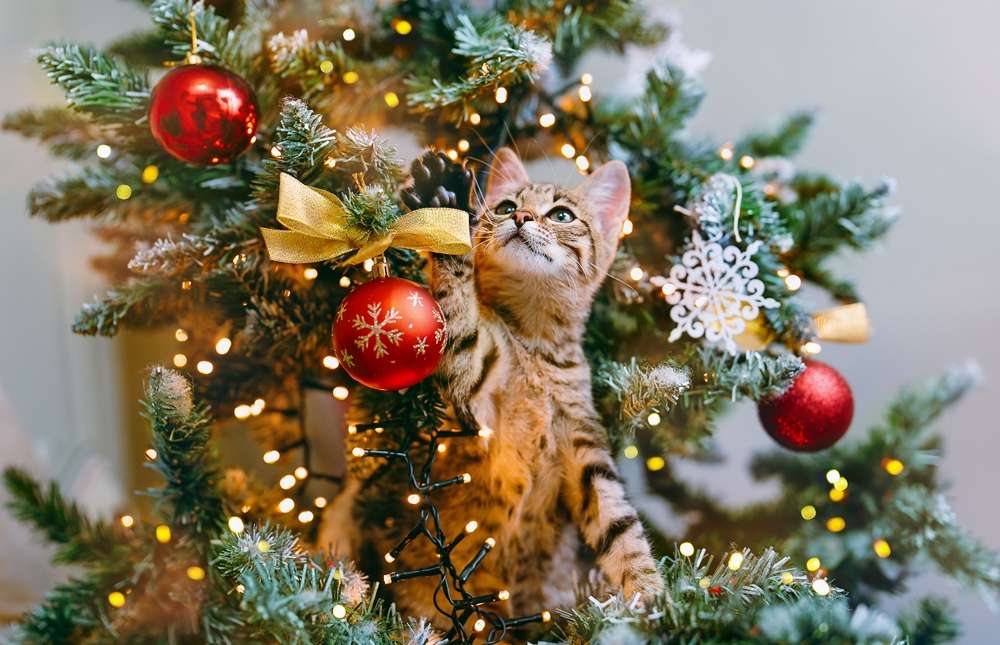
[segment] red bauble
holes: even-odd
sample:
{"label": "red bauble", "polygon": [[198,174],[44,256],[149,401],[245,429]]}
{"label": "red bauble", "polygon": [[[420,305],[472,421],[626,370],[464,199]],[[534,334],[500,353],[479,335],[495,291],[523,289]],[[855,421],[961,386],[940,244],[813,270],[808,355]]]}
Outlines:
{"label": "red bauble", "polygon": [[380,390],[395,390],[412,386],[430,375],[440,362],[447,339],[445,318],[438,304],[422,286],[407,280],[392,277],[379,279],[360,285],[345,297],[338,310],[333,329],[333,342],[337,357],[344,368],[354,379],[369,387]]}
{"label": "red bauble", "polygon": [[760,402],[758,406],[758,412],[761,423],[773,439],[786,448],[801,452],[816,452],[832,446],[846,433],[852,420],[854,407],[853,396],[847,381],[833,368],[819,361],[807,360],[805,369],[796,379],[791,387],[783,394]]}
{"label": "red bauble", "polygon": [[228,162],[244,151],[255,137],[258,119],[258,109],[252,89],[242,78],[227,69],[215,65],[189,64],[173,68],[155,86],[150,99],[149,118],[152,135],[168,153],[185,162],[201,165]]}

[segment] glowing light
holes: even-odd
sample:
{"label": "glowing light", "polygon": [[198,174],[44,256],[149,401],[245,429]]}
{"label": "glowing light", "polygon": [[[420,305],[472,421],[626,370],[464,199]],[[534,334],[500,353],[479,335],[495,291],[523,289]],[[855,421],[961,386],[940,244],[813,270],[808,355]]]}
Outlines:
{"label": "glowing light", "polygon": [[499,104],[503,104],[507,101],[508,97],[508,92],[506,88],[501,86],[496,89],[495,94],[495,101]]}
{"label": "glowing light", "polygon": [[647,459],[646,464],[647,468],[651,471],[657,471],[662,470],[665,466],[665,460],[660,456],[653,456]]}
{"label": "glowing light", "polygon": [[540,116],[538,121],[540,126],[544,128],[548,128],[554,125],[556,121],[556,116],[552,113],[545,113]]}
{"label": "glowing light", "polygon": [[829,491],[829,497],[831,501],[836,502],[840,502],[846,497],[846,493],[844,491],[833,488]]}
{"label": "glowing light", "polygon": [[590,167],[590,163],[589,159],[585,156],[581,155],[576,158],[575,163],[579,171],[583,172],[587,171]]}
{"label": "glowing light", "polygon": [[407,503],[412,505],[416,505],[420,503],[421,499],[420,495],[415,493],[411,493],[413,494],[408,495],[406,499]]}
{"label": "glowing light", "polygon": [[363,266],[365,270],[371,272],[374,266],[374,260],[370,258],[364,261]]}
{"label": "glowing light", "polygon": [[147,460],[152,461],[156,461],[158,454],[156,450],[152,448],[148,448],[144,454]]}
{"label": "glowing light", "polygon": [[232,346],[232,341],[227,337],[223,337],[218,340],[215,346],[215,350],[219,355],[223,355],[227,354],[230,350]]}
{"label": "glowing light", "polygon": [[800,510],[800,514],[803,519],[808,521],[814,519],[816,516],[817,512],[816,508],[812,505],[806,505]]}
{"label": "glowing light", "polygon": [[322,60],[319,66],[320,71],[324,74],[328,74],[332,72],[334,68],[334,62],[327,60]]}
{"label": "glowing light", "polygon": [[476,632],[480,632],[484,630],[486,626],[486,621],[481,618],[476,620],[473,626],[473,630]]}
{"label": "glowing light", "polygon": [[164,524],[161,524],[156,527],[154,532],[156,540],[160,543],[165,544],[170,542],[171,538],[171,531],[170,527]]}
{"label": "glowing light", "polygon": [[242,404],[235,407],[234,412],[234,417],[240,420],[244,420],[250,417],[252,412],[250,405]]}
{"label": "glowing light", "polygon": [[811,572],[815,572],[819,569],[821,565],[821,560],[817,557],[810,557],[806,562],[806,569]]}
{"label": "glowing light", "polygon": [[742,566],[744,559],[744,555],[740,552],[734,552],[730,557],[727,563],[727,567],[732,571],[736,571]]}
{"label": "glowing light", "polygon": [[243,532],[245,527],[243,520],[237,516],[230,516],[227,523],[230,531],[235,534],[239,534]]}
{"label": "glowing light", "polygon": [[319,496],[314,499],[314,504],[316,507],[321,509],[326,507],[327,503],[327,498]]}
{"label": "glowing light", "polygon": [[214,366],[211,362],[206,360],[202,360],[197,363],[196,368],[198,372],[202,374],[207,375],[211,374],[214,370]]}
{"label": "glowing light", "polygon": [[891,554],[891,548],[889,544],[886,540],[882,539],[877,539],[873,544],[873,549],[877,556],[881,558],[888,558]]}
{"label": "glowing light", "polygon": [[181,283],[181,289],[186,291],[191,289],[192,287],[192,281],[190,280],[183,280]]}
{"label": "glowing light", "polygon": [[301,480],[305,479],[308,475],[308,470],[302,466],[298,466],[293,472],[295,478]]}
{"label": "glowing light", "polygon": [[592,97],[592,91],[590,87],[586,85],[582,85],[578,91],[578,96],[582,102],[589,102]]}
{"label": "glowing light", "polygon": [[361,457],[365,456],[366,452],[364,448],[358,447],[354,447],[352,450],[352,455],[355,457]]}
{"label": "glowing light", "polygon": [[580,82],[584,85],[591,85],[593,81],[593,75],[589,73],[584,73],[581,77]]}
{"label": "glowing light", "polygon": [[632,233],[634,229],[634,223],[629,219],[625,219],[624,223],[623,221],[621,236],[626,236]]}
{"label": "glowing light", "polygon": [[269,544],[266,540],[262,539],[258,541],[257,546],[258,551],[262,553],[267,553],[271,549]]}
{"label": "glowing light", "polygon": [[385,561],[388,563],[392,563],[395,561],[395,557],[390,553],[386,553],[384,556]]}
{"label": "glowing light", "polygon": [[337,159],[331,156],[326,158],[324,162],[325,167],[332,169],[337,166]]}
{"label": "glowing light", "polygon": [[481,122],[481,116],[478,112],[474,112],[469,116],[469,120],[472,125],[479,125]]}
{"label": "glowing light", "polygon": [[458,156],[458,151],[454,149],[448,149],[446,153],[449,159],[453,161],[457,161],[459,154]]}
{"label": "glowing light", "polygon": [[750,170],[755,164],[755,160],[752,156],[748,155],[743,155],[740,159],[739,164],[742,168]]}
{"label": "glowing light", "polygon": [[835,484],[839,480],[841,476],[838,470],[834,469],[829,469],[825,476],[826,480],[831,484]]}
{"label": "glowing light", "polygon": [[670,282],[664,284],[661,288],[661,292],[662,292],[664,296],[668,296],[676,291],[676,286]]}
{"label": "glowing light", "polygon": [[642,279],[644,275],[644,272],[642,268],[638,266],[634,266],[629,273],[629,277],[634,281],[638,281]]}
{"label": "glowing light", "polygon": [[386,585],[391,585],[392,583],[392,579],[391,574],[384,574],[383,579],[383,583]]}
{"label": "glowing light", "polygon": [[350,286],[351,282],[350,278],[346,276],[342,276],[339,281],[340,286],[345,288]]}
{"label": "glowing light", "polygon": [[633,459],[637,457],[639,453],[638,447],[634,445],[629,445],[624,448],[623,453],[624,457],[628,459]]}
{"label": "glowing light", "polygon": [[206,574],[205,570],[201,567],[196,565],[188,567],[186,572],[189,579],[196,581],[204,580]]}
{"label": "glowing light", "polygon": [[814,355],[819,354],[822,350],[822,346],[818,342],[812,341],[808,341],[801,346],[801,351],[806,354]]}
{"label": "glowing light", "polygon": [[143,183],[150,184],[154,183],[158,179],[159,171],[157,166],[152,164],[146,166],[143,170],[141,176]]}
{"label": "glowing light", "polygon": [[550,622],[551,620],[551,614],[552,613],[547,610],[541,612],[542,620],[542,622]]}
{"label": "glowing light", "polygon": [[802,281],[801,277],[795,274],[790,274],[784,278],[785,286],[791,291],[796,291],[802,287]]}
{"label": "glowing light", "polygon": [[134,525],[135,521],[133,516],[125,514],[121,516],[119,520],[122,526],[126,528],[130,528]]}
{"label": "glowing light", "polygon": [[682,542],[679,547],[679,551],[683,556],[688,557],[692,556],[695,551],[693,544],[689,542]]}
{"label": "glowing light", "polygon": [[314,513],[310,510],[302,510],[298,515],[298,520],[302,523],[308,523],[314,520]]}
{"label": "glowing light", "polygon": [[786,585],[791,585],[794,581],[794,577],[792,573],[786,571],[782,573],[780,578],[782,583]]}
{"label": "glowing light", "polygon": [[711,584],[711,580],[707,577],[702,577],[699,581],[698,583],[700,588],[705,589],[707,589]]}
{"label": "glowing light", "polygon": [[412,32],[412,25],[409,21],[405,20],[398,20],[395,25],[395,30],[398,34],[402,35],[406,35]]}
{"label": "glowing light", "polygon": [[280,455],[279,451],[275,450],[269,450],[263,454],[262,460],[267,464],[272,464],[276,463],[280,459]]}
{"label": "glowing light", "polygon": [[294,487],[297,481],[294,475],[290,474],[282,476],[279,482],[279,487],[284,490],[288,490]]}
{"label": "glowing light", "polygon": [[337,604],[333,606],[332,612],[333,616],[338,619],[342,619],[346,617],[346,608],[341,604]]}
{"label": "glowing light", "polygon": [[356,36],[356,32],[351,28],[346,28],[342,33],[342,39],[349,42],[355,40]]}
{"label": "glowing light", "polygon": [[476,531],[478,527],[478,522],[474,520],[468,522],[465,526],[465,530],[468,535]]}
{"label": "glowing light", "polygon": [[347,432],[352,435],[357,433],[357,426],[353,424],[352,424],[347,427]]}
{"label": "glowing light", "polygon": [[661,416],[656,412],[653,412],[648,415],[647,419],[647,423],[651,426],[656,426],[660,424],[661,420]]}
{"label": "glowing light", "polygon": [[491,548],[495,547],[496,541],[493,537],[488,537],[485,541],[486,545]]}
{"label": "glowing light", "polygon": [[279,160],[282,156],[282,151],[277,145],[273,145],[270,150],[271,156]]}
{"label": "glowing light", "polygon": [[509,599],[510,597],[510,592],[507,590],[502,590],[498,592],[497,596],[499,600],[505,601]]}
{"label": "glowing light", "polygon": [[337,386],[333,388],[332,393],[333,397],[338,400],[343,400],[347,399],[349,395],[349,391],[347,387],[343,386]]}
{"label": "glowing light", "polygon": [[848,487],[848,480],[843,476],[835,482],[833,486],[836,490],[845,491]]}
{"label": "glowing light", "polygon": [[128,200],[132,195],[132,189],[129,185],[125,184],[121,184],[117,186],[115,193],[117,198],[121,200]]}
{"label": "glowing light", "polygon": [[734,154],[733,148],[731,144],[726,144],[720,148],[719,153],[720,158],[725,161],[729,161],[733,158]]}
{"label": "glowing light", "polygon": [[328,355],[323,357],[322,363],[324,367],[331,370],[336,370],[339,366],[339,360],[335,357],[331,355]]}
{"label": "glowing light", "polygon": [[185,354],[181,353],[173,355],[173,363],[175,367],[182,368],[186,366],[188,360]]}
{"label": "glowing light", "polygon": [[576,154],[576,150],[574,146],[569,143],[564,143],[560,149],[560,153],[567,159],[573,158]]}
{"label": "glowing light", "polygon": [[292,511],[295,506],[295,502],[290,498],[285,497],[279,502],[277,506],[279,512],[283,513],[287,513]]}
{"label": "glowing light", "polygon": [[351,85],[357,82],[360,78],[359,74],[355,71],[351,70],[344,73],[342,78],[345,84]]}
{"label": "glowing light", "polygon": [[315,280],[319,274],[317,269],[313,267],[308,267],[303,270],[303,277],[307,280]]}
{"label": "glowing light", "polygon": [[245,591],[245,586],[242,584],[237,584],[235,588],[238,593],[243,594]]}
{"label": "glowing light", "polygon": [[174,337],[179,342],[183,342],[187,341],[189,337],[186,331],[182,328],[178,328],[175,332]]}
{"label": "glowing light", "polygon": [[436,449],[439,454],[443,454],[447,452],[447,444],[443,443],[439,443],[441,444],[438,444]]}
{"label": "glowing light", "polygon": [[102,159],[106,159],[110,157],[112,153],[112,149],[109,145],[105,144],[101,144],[97,146],[96,153],[98,157]]}
{"label": "glowing light", "polygon": [[837,533],[843,531],[846,526],[846,521],[841,517],[837,516],[828,519],[826,523],[826,528],[831,532]]}
{"label": "glowing light", "polygon": [[126,601],[126,598],[124,594],[118,591],[115,591],[108,594],[107,599],[108,603],[113,607],[120,608],[124,606]]}
{"label": "glowing light", "polygon": [[395,108],[400,104],[400,100],[398,96],[395,92],[389,91],[384,94],[384,101],[389,108]]}
{"label": "glowing light", "polygon": [[486,426],[484,426],[478,430],[478,436],[482,438],[490,438],[493,434],[493,430]]}
{"label": "glowing light", "polygon": [[902,461],[894,458],[891,458],[884,461],[883,467],[886,472],[892,476],[896,476],[902,473],[905,467]]}
{"label": "glowing light", "polygon": [[826,596],[830,594],[831,588],[829,584],[824,578],[818,578],[813,581],[811,587],[816,594],[820,596]]}

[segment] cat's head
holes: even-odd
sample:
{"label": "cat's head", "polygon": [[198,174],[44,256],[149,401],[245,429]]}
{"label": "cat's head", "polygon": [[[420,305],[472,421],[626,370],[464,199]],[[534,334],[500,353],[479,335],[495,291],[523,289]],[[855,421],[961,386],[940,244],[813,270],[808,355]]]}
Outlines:
{"label": "cat's head", "polygon": [[491,166],[483,199],[482,224],[477,235],[477,264],[506,277],[517,277],[545,285],[554,290],[568,288],[593,292],[604,278],[615,255],[630,202],[630,180],[625,165],[619,161],[611,161],[601,166],[576,187],[570,188],[531,182],[518,156],[507,147],[497,152]]}

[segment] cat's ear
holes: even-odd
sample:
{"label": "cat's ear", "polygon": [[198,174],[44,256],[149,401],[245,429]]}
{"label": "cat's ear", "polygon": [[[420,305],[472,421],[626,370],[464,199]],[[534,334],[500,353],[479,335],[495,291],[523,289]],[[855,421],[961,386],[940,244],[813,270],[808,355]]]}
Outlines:
{"label": "cat's ear", "polygon": [[506,146],[497,151],[491,164],[487,182],[485,201],[487,205],[495,205],[503,197],[530,183],[529,178],[519,157],[513,150]]}
{"label": "cat's ear", "polygon": [[629,211],[631,191],[630,179],[627,168],[621,161],[615,160],[603,164],[582,183],[577,189],[588,211],[594,215],[603,238],[613,247],[617,245],[624,221]]}

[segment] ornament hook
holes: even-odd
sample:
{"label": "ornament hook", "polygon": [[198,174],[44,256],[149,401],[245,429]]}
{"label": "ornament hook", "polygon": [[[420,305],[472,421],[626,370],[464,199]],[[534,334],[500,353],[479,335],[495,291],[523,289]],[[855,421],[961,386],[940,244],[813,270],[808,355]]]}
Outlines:
{"label": "ornament hook", "polygon": [[197,25],[196,24],[196,13],[193,8],[189,13],[189,20],[191,36],[191,48],[185,58],[185,62],[188,64],[200,64],[202,60],[198,53]]}

